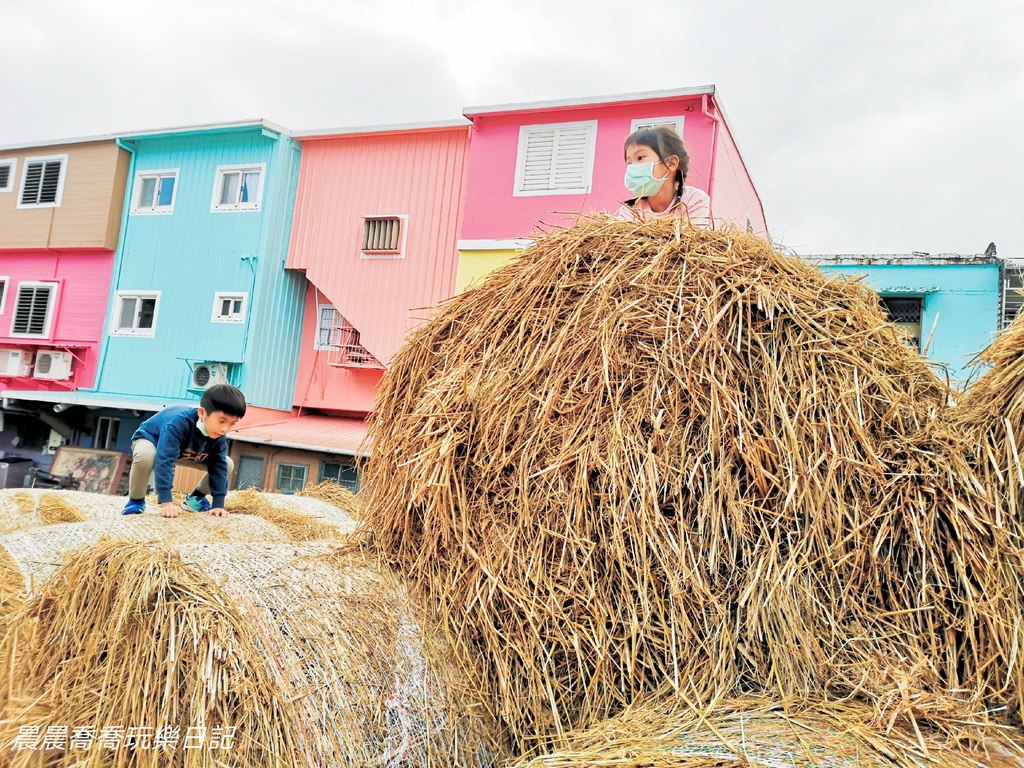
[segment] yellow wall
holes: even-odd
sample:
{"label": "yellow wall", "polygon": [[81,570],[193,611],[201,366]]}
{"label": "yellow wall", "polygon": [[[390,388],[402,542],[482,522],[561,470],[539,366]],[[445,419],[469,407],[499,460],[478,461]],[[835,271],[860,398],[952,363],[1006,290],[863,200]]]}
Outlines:
{"label": "yellow wall", "polygon": [[461,293],[475,282],[516,258],[522,251],[514,250],[495,250],[491,251],[475,250],[459,251],[459,261],[455,287],[455,293]]}

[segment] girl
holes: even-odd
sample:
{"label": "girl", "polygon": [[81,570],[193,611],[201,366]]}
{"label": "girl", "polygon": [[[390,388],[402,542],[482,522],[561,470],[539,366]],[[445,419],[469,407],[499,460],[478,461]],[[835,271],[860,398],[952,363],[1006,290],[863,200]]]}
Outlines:
{"label": "girl", "polygon": [[627,220],[655,218],[670,216],[681,216],[697,227],[710,228],[710,198],[704,191],[684,185],[689,168],[689,156],[681,138],[669,125],[640,128],[627,138],[624,149],[626,166],[625,185],[636,197],[625,202],[619,212],[619,218]]}

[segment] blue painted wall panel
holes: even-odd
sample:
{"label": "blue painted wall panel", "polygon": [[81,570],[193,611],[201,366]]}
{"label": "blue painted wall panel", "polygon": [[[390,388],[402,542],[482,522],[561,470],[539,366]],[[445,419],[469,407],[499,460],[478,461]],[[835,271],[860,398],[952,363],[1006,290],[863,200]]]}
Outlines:
{"label": "blue painted wall panel", "polygon": [[[103,394],[198,400],[201,393],[189,390],[192,362],[201,361],[231,363],[231,383],[241,386],[253,405],[289,409],[293,400],[302,309],[271,322],[266,320],[292,304],[300,307],[305,289],[302,277],[283,270],[297,181],[298,151],[287,136],[265,135],[259,127],[228,132],[135,139],[135,172],[178,169],[173,214],[128,216],[117,257],[107,321],[107,347],[95,390]],[[259,211],[211,212],[218,166],[266,164]],[[110,336],[116,291],[160,291],[154,337]],[[248,293],[248,307],[243,324],[212,322],[215,292]],[[274,377],[254,377],[252,371],[257,363],[273,367]]]}
{"label": "blue painted wall panel", "polygon": [[917,265],[895,264],[867,264],[837,265],[821,265],[825,271],[852,277],[863,277],[865,284],[881,295],[920,295],[924,297],[922,323],[922,348],[931,339],[927,350],[929,358],[947,366],[951,377],[962,383],[975,373],[967,366],[975,356],[992,342],[998,327],[1000,292],[999,266],[995,264],[927,264]]}

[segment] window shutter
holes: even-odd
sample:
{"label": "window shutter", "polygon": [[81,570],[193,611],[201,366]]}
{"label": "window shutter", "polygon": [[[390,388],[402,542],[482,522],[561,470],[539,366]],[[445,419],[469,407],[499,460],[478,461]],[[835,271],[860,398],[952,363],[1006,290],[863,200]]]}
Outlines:
{"label": "window shutter", "polygon": [[551,181],[552,171],[555,161],[556,129],[531,130],[527,137],[522,186],[522,191],[540,191],[551,189]]}
{"label": "window shutter", "polygon": [[587,187],[589,149],[592,138],[592,125],[570,125],[554,127],[530,129],[526,136],[520,192],[541,192],[555,190],[575,190]]}
{"label": "window shutter", "polygon": [[62,161],[58,160],[27,163],[25,181],[21,199],[21,205],[51,204],[56,202],[59,188]]}
{"label": "window shutter", "polygon": [[401,219],[393,218],[371,218],[364,221],[363,245],[363,251],[400,253],[401,249]]}
{"label": "window shutter", "polygon": [[7,188],[10,182],[11,168],[11,164],[0,165],[0,189]]}
{"label": "window shutter", "polygon": [[52,203],[56,202],[62,165],[60,161],[47,161],[44,165],[41,185],[38,203]]}
{"label": "window shutter", "polygon": [[43,163],[29,163],[26,167],[25,181],[21,200],[21,204],[34,204],[38,202],[38,196],[43,170]]}
{"label": "window shutter", "polygon": [[52,295],[53,286],[19,286],[17,302],[12,330],[12,334],[20,334],[42,336],[45,331],[50,299]]}

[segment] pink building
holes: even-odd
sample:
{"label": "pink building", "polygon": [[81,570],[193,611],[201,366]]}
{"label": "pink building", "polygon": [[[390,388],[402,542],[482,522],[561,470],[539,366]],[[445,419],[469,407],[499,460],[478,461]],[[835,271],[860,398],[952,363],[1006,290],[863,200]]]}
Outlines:
{"label": "pink building", "polygon": [[[469,125],[463,120],[445,123],[293,133],[302,151],[287,268],[303,271],[309,282],[293,413],[259,411],[247,416],[233,436],[239,459],[263,446],[268,451],[290,449],[286,464],[269,460],[264,487],[286,490],[300,487],[299,476],[308,484],[337,474],[340,459],[344,479],[352,477],[348,466],[365,432],[364,422],[383,371],[410,332],[434,306],[454,293],[469,147]],[[308,453],[306,462],[299,462],[294,451],[323,444],[326,433],[336,460]]]}
{"label": "pink building", "polygon": [[728,224],[763,235],[767,233],[763,208],[712,85],[678,90],[638,93],[606,97],[467,108],[463,114],[473,122],[464,222],[459,246],[460,260],[456,286],[460,290],[514,256],[541,225],[567,226],[580,213],[604,211],[614,213],[629,195],[624,186],[623,141],[640,125],[670,124],[682,135],[690,155],[690,170],[686,183],[706,191],[712,199],[712,216],[718,226]]}
{"label": "pink building", "polygon": [[67,391],[94,385],[107,312],[112,267],[120,229],[130,156],[113,138],[97,138],[0,148],[0,389],[7,400],[20,392]]}

